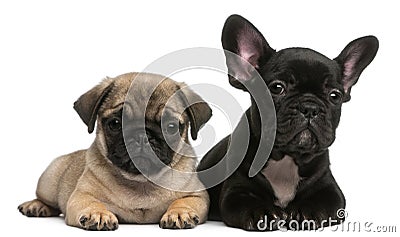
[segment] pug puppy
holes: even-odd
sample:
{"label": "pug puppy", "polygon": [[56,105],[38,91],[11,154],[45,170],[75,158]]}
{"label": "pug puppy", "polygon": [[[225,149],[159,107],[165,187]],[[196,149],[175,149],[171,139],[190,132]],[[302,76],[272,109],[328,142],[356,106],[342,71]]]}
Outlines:
{"label": "pug puppy", "polygon": [[[159,223],[161,228],[181,229],[192,228],[206,220],[209,203],[208,195],[195,173],[196,158],[187,138],[190,125],[192,139],[196,139],[200,127],[208,121],[212,114],[210,107],[195,93],[185,85],[159,75],[144,73],[129,73],[113,78],[108,78],[81,96],[74,104],[74,108],[88,128],[89,133],[93,133],[97,119],[96,137],[92,145],[86,150],[81,150],[59,157],[52,162],[39,179],[36,192],[36,199],[21,204],[18,208],[21,213],[29,217],[46,217],[64,215],[66,224],[88,230],[116,230],[119,223]],[[168,169],[195,174],[181,179],[165,175]],[[165,183],[173,183],[174,190],[159,186],[145,177],[157,177]],[[139,129],[135,123],[140,120],[144,120],[144,127]],[[171,138],[175,133],[179,138]],[[129,133],[126,137],[122,132]],[[150,98],[146,104],[146,97]],[[121,124],[124,119],[124,128]]]}

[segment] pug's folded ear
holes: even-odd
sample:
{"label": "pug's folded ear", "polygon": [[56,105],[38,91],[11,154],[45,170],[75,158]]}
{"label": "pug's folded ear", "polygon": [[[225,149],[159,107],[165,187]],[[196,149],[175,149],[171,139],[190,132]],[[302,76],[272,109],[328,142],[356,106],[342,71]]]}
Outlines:
{"label": "pug's folded ear", "polygon": [[180,83],[180,90],[183,94],[182,98],[184,102],[186,107],[185,112],[188,114],[191,128],[191,135],[192,139],[196,140],[197,138],[198,132],[205,123],[210,119],[212,115],[212,111],[208,104],[196,93],[189,88],[185,83]]}
{"label": "pug's folded ear", "polygon": [[111,78],[107,78],[98,85],[79,97],[77,101],[74,104],[74,108],[80,117],[87,126],[88,128],[88,132],[91,133],[94,131],[95,124],[97,117],[98,111],[104,100],[107,96],[113,87],[113,81]]}

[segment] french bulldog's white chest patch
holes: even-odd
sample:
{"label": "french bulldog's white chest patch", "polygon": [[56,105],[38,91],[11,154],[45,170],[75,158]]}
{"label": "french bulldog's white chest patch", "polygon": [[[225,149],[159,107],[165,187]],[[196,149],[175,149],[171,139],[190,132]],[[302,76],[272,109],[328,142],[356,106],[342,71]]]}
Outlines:
{"label": "french bulldog's white chest patch", "polygon": [[298,167],[290,156],[286,155],[281,160],[277,161],[273,160],[269,160],[267,165],[261,172],[270,183],[273,189],[275,197],[277,198],[275,205],[285,208],[289,202],[293,200],[295,196],[298,184],[301,179],[298,173]]}

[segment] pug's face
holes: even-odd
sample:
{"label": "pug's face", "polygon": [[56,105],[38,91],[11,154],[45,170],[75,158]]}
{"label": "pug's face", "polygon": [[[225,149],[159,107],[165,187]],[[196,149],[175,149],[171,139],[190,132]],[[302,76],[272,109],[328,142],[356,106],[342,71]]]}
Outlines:
{"label": "pug's face", "polygon": [[[190,125],[193,139],[196,139],[198,130],[211,116],[211,110],[205,102],[196,94],[184,85],[158,75],[150,74],[126,74],[113,79],[106,79],[103,83],[109,84],[97,90],[101,96],[97,96],[98,110],[97,133],[103,152],[108,160],[121,171],[134,175],[144,174],[149,175],[158,173],[163,167],[168,166],[172,167],[182,156],[180,152],[185,144],[189,144],[188,133]],[[82,96],[77,102],[82,101]]]}
{"label": "pug's face", "polygon": [[[184,111],[185,107],[184,103],[178,95],[174,96],[180,89],[178,85],[168,80],[159,85],[154,91],[146,106],[146,94],[151,92],[132,93],[134,98],[110,107],[114,108],[107,111],[109,113],[102,117],[99,123],[102,129],[105,138],[107,149],[107,157],[114,165],[127,172],[134,174],[139,174],[144,171],[147,175],[155,174],[165,165],[170,165],[173,159],[178,157],[176,153],[179,149],[180,143],[184,142],[188,143],[188,137],[189,119],[186,113],[179,112]],[[122,121],[124,121],[124,130],[122,127]]]}

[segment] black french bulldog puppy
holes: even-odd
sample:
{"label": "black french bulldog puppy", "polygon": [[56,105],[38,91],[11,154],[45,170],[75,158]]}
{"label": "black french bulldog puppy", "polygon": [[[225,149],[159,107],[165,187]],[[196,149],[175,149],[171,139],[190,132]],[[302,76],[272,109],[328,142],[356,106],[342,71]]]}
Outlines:
{"label": "black french bulldog puppy", "polygon": [[[357,81],[362,72],[374,58],[377,52],[379,43],[376,37],[368,36],[357,39],[349,43],[339,55],[333,60],[313,50],[305,48],[290,48],[276,51],[271,48],[263,36],[249,21],[238,15],[232,15],[227,20],[223,28],[222,39],[223,48],[240,56],[255,68],[246,66],[226,55],[230,84],[235,87],[247,91],[243,85],[254,80],[254,73],[258,72],[268,87],[273,98],[277,118],[275,142],[269,158],[263,169],[255,176],[250,178],[248,174],[262,134],[259,110],[251,94],[252,105],[246,113],[250,130],[249,145],[244,159],[237,170],[223,182],[209,189],[211,203],[209,215],[210,220],[222,220],[226,225],[247,230],[275,230],[279,228],[278,221],[283,220],[287,229],[313,229],[341,223],[344,219],[336,211],[345,208],[345,198],[331,173],[328,148],[335,140],[335,132],[340,119],[342,103],[349,101],[351,88]],[[227,152],[230,140],[228,136],[211,149],[201,161],[198,170],[205,170],[213,166],[221,160]],[[199,177],[207,187],[206,177]],[[296,221],[297,225],[289,225],[291,221]]]}

